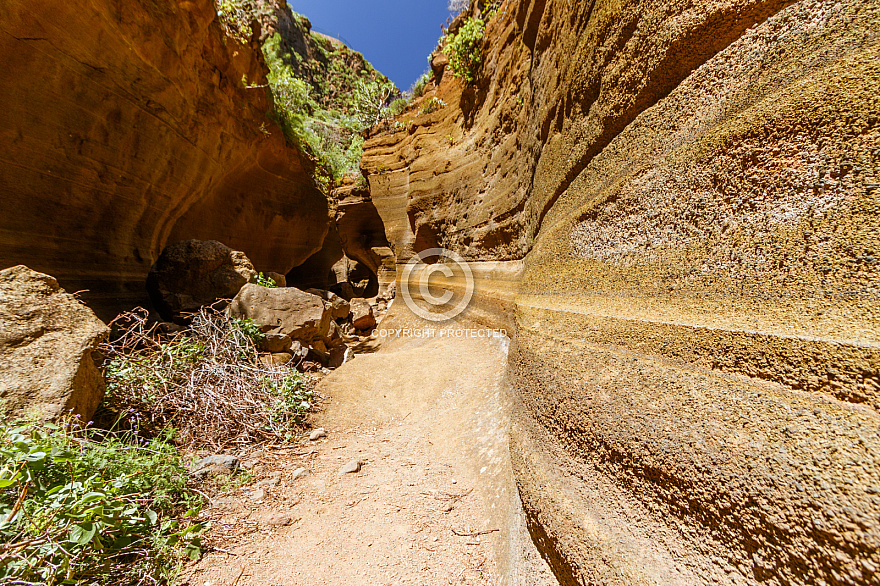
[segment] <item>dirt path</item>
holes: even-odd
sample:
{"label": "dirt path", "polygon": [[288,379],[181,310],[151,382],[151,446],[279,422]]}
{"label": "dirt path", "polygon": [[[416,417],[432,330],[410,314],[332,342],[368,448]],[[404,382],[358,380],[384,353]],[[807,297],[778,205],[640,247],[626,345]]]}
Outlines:
{"label": "dirt path", "polygon": [[[285,451],[267,451],[260,456],[259,477],[267,483],[260,487],[250,486],[220,500],[209,509],[216,533],[225,535],[215,549],[188,571],[184,582],[193,586],[302,585],[352,585],[551,584],[549,573],[529,542],[511,478],[507,447],[506,396],[503,389],[507,339],[400,339],[386,341],[379,353],[361,355],[326,378],[318,388],[327,398],[324,412],[316,417],[315,425],[326,429],[328,437]],[[416,325],[410,316],[395,316],[385,321],[386,328]],[[340,475],[340,468],[352,461],[362,462],[360,472]],[[293,481],[292,473],[303,466],[310,474]]]}

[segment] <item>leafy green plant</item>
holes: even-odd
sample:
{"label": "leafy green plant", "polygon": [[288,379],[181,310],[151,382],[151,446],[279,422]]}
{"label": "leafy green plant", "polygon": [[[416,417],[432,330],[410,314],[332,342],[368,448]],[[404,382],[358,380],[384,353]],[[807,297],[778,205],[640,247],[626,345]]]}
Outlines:
{"label": "leafy green plant", "polygon": [[431,98],[425,101],[421,108],[421,113],[426,114],[433,113],[441,108],[446,106],[446,103],[441,99],[433,95]]}
{"label": "leafy green plant", "polygon": [[131,584],[167,582],[185,555],[195,559],[200,555],[199,535],[206,527],[188,520],[198,514],[201,498],[185,489],[186,472],[177,450],[162,437],[141,445],[133,434],[98,437],[96,432],[71,425],[1,423],[0,428],[0,526],[0,582],[30,584]]}
{"label": "leafy green plant", "polygon": [[398,98],[391,102],[388,108],[389,114],[392,116],[398,116],[404,112],[409,102],[406,98]]}
{"label": "leafy green plant", "polygon": [[364,129],[371,128],[390,115],[389,109],[386,105],[396,90],[395,86],[389,81],[377,80],[360,80],[354,90],[354,102],[353,107],[355,117]]}
{"label": "leafy green plant", "polygon": [[273,420],[283,419],[294,413],[296,421],[301,422],[301,415],[311,410],[314,392],[305,386],[305,380],[303,375],[297,372],[292,372],[283,378],[272,380],[266,380],[267,387],[273,400],[272,411]]}
{"label": "leafy green plant", "polygon": [[265,276],[263,272],[259,272],[255,278],[255,283],[260,286],[268,288],[277,288],[277,285],[274,279]]}
{"label": "leafy green plant", "polygon": [[433,76],[432,72],[429,71],[422,74],[413,85],[408,92],[412,100],[422,96],[428,83],[432,80]]}
{"label": "leafy green plant", "polygon": [[239,318],[233,317],[229,319],[229,339],[230,346],[238,349],[239,355],[244,361],[253,358],[254,351],[266,337],[260,325],[247,318]]}
{"label": "leafy green plant", "polygon": [[483,20],[476,18],[468,18],[455,34],[446,35],[444,50],[450,61],[450,68],[454,76],[464,80],[468,85],[475,82],[478,70],[482,62],[482,43],[485,31],[485,24]]}
{"label": "leafy green plant", "polygon": [[248,0],[215,0],[215,7],[220,23],[227,35],[237,40],[242,43],[247,43],[252,33],[251,23],[254,19],[255,13],[255,6]]}

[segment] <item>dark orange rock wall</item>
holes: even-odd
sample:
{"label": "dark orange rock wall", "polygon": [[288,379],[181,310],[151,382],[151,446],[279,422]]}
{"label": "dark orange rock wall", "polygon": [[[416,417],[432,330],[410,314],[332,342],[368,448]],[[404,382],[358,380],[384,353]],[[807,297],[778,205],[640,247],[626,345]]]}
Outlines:
{"label": "dark orange rock wall", "polygon": [[218,240],[249,255],[259,270],[284,273],[319,249],[328,225],[327,199],[314,187],[307,159],[286,144],[280,130],[266,117],[272,106],[266,88],[244,88],[243,79],[254,85],[265,85],[265,69],[257,47],[239,45],[223,36],[210,0],[129,2],[102,0],[63,2],[13,0],[0,4],[0,60],[4,68],[0,93],[0,266],[23,264],[52,275],[69,291],[90,290],[84,297],[106,319],[121,307],[143,302],[145,274],[166,243],[189,238]]}
{"label": "dark orange rock wall", "polygon": [[512,310],[517,328],[509,363],[515,407],[511,449],[519,488],[534,538],[563,584],[873,584],[880,570],[880,184],[880,5],[870,2],[720,0],[714,2],[525,0],[505,3],[488,29],[484,67],[475,89],[446,76],[433,92],[448,106],[422,115],[419,103],[400,118],[413,124],[371,136],[364,159],[375,203],[400,260],[431,245],[446,246],[474,261],[525,259]]}

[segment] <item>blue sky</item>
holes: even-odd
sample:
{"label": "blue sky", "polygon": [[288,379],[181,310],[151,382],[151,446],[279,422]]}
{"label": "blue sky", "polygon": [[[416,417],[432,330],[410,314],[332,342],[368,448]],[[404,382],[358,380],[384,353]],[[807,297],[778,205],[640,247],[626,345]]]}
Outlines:
{"label": "blue sky", "polygon": [[380,72],[389,77],[401,90],[406,90],[429,66],[427,57],[434,48],[441,33],[440,26],[445,23],[449,13],[447,9],[448,0],[288,0],[292,9],[308,17],[316,31],[338,38],[355,50],[361,52]]}

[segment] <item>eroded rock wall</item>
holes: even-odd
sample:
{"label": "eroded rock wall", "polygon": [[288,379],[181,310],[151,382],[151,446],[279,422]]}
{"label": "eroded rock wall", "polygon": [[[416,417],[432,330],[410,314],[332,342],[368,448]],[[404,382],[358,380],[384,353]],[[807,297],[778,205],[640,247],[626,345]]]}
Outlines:
{"label": "eroded rock wall", "polygon": [[217,21],[211,0],[124,2],[116,0],[83,0],[61,3],[44,0],[9,1],[0,5],[0,60],[5,65],[0,85],[0,145],[0,266],[23,264],[52,275],[69,291],[89,290],[83,296],[106,320],[120,308],[145,301],[144,278],[166,243],[188,239],[217,240],[246,253],[259,270],[284,273],[319,249],[328,227],[328,203],[311,178],[310,162],[286,143],[279,128],[266,116],[271,107],[259,45],[245,46],[225,37]]}
{"label": "eroded rock wall", "polygon": [[516,408],[511,448],[519,489],[537,543],[563,584],[872,584],[880,571],[880,108],[880,6],[864,1],[578,2],[527,0],[505,3],[488,27],[485,63],[476,87],[466,89],[446,75],[434,91],[448,106],[424,115],[416,103],[408,127],[370,138],[363,165],[398,257],[435,245],[448,246],[471,260],[526,260],[515,300],[516,337],[509,364]]}

